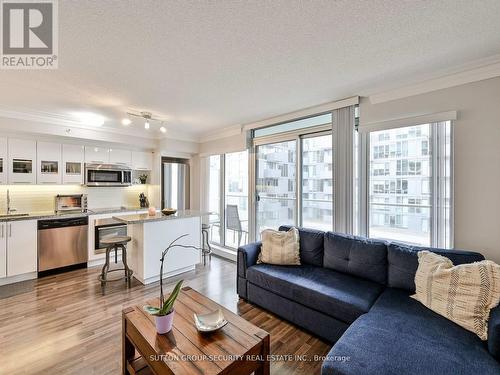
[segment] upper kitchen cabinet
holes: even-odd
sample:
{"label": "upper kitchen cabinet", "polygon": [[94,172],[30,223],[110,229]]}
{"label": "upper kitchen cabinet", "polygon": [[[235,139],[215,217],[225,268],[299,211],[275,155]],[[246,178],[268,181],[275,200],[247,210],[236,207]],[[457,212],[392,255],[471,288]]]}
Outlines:
{"label": "upper kitchen cabinet", "polygon": [[62,149],[61,144],[49,142],[37,142],[37,183],[42,184],[61,184],[62,180],[61,161],[62,163]]}
{"label": "upper kitchen cabinet", "polygon": [[0,136],[0,184],[6,184],[8,183],[7,162],[8,154],[7,149],[8,151],[7,142],[7,138],[1,138]]}
{"label": "upper kitchen cabinet", "polygon": [[85,147],[81,145],[73,145],[63,144],[62,149],[63,171],[62,180],[64,184],[83,184],[84,180],[84,175]]}
{"label": "upper kitchen cabinet", "polygon": [[109,163],[109,149],[104,147],[85,146],[85,162],[88,163]]}
{"label": "upper kitchen cabinet", "polygon": [[147,170],[149,171],[153,169],[153,154],[149,152],[144,152],[132,151],[132,168],[135,170]]}
{"label": "upper kitchen cabinet", "polygon": [[8,171],[9,183],[17,183],[36,184],[36,174],[35,170],[36,166],[36,142],[31,140],[26,140],[10,138],[8,140]]}
{"label": "upper kitchen cabinet", "polygon": [[131,164],[132,158],[132,154],[130,150],[116,149],[113,148],[109,150],[109,159],[110,163],[122,164],[125,165],[130,166]]}

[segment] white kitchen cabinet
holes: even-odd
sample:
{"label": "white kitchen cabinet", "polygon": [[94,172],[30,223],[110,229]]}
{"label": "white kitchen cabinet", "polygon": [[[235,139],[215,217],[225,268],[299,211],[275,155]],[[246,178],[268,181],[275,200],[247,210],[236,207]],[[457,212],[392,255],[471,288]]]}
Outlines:
{"label": "white kitchen cabinet", "polygon": [[8,140],[8,173],[9,183],[14,184],[20,183],[31,184],[36,184],[36,141],[10,138]]}
{"label": "white kitchen cabinet", "polygon": [[85,162],[88,163],[109,163],[109,149],[104,147],[85,146]]}
{"label": "white kitchen cabinet", "polygon": [[0,137],[0,184],[7,184],[8,182],[7,163],[8,165],[7,159],[8,161],[8,153],[7,138]]}
{"label": "white kitchen cabinet", "polygon": [[147,170],[149,171],[153,169],[153,154],[150,152],[146,152],[132,151],[132,168],[135,170]]}
{"label": "white kitchen cabinet", "polygon": [[63,184],[83,184],[84,180],[84,171],[85,151],[85,147],[81,145],[75,145],[63,144],[62,149],[62,158],[63,162],[62,179]]}
{"label": "white kitchen cabinet", "polygon": [[6,223],[4,222],[0,222],[0,278],[3,278],[7,276],[7,245],[5,236],[6,230]]}
{"label": "white kitchen cabinet", "polygon": [[5,239],[0,238],[1,241],[6,241],[7,257],[7,277],[14,276],[37,271],[37,220],[19,220],[19,221],[6,222],[5,233]]}
{"label": "white kitchen cabinet", "polygon": [[109,150],[109,157],[110,163],[114,163],[121,164],[129,166],[131,165],[132,158],[132,154],[130,150],[116,149],[113,148]]}
{"label": "white kitchen cabinet", "polygon": [[62,147],[60,143],[46,142],[39,142],[37,144],[37,184],[62,184]]}

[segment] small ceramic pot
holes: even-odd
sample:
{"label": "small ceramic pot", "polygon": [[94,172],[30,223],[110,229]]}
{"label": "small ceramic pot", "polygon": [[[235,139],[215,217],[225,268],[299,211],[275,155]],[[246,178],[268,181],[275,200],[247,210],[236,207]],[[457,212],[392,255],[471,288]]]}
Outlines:
{"label": "small ceramic pot", "polygon": [[156,211],[155,207],[151,206],[150,208],[149,206],[148,212],[149,216],[154,216],[156,215]]}
{"label": "small ceramic pot", "polygon": [[155,316],[155,320],[157,332],[159,334],[164,334],[168,332],[172,329],[173,320],[175,311],[173,310],[172,312],[166,315],[162,316]]}

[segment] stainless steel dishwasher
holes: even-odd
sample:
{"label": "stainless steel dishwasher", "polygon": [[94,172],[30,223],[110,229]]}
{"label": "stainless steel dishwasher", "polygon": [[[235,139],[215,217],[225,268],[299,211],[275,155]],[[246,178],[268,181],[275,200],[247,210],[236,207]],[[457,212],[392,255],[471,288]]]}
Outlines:
{"label": "stainless steel dishwasher", "polygon": [[38,222],[38,271],[41,272],[74,265],[82,265],[86,266],[88,259],[88,217],[77,217],[75,218],[63,218],[40,220]]}

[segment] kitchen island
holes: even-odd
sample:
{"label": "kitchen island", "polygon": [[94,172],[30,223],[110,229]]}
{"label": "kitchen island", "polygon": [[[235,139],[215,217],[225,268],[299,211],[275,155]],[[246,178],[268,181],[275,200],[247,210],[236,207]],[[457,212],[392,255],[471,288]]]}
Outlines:
{"label": "kitchen island", "polygon": [[[116,220],[127,224],[128,234],[132,239],[127,246],[127,256],[128,266],[134,271],[133,276],[143,284],[149,284],[159,280],[160,272],[160,260],[162,252],[174,240],[180,236],[189,234],[175,243],[192,246],[201,249],[201,225],[203,213],[191,210],[186,210],[167,216],[159,212],[152,216],[145,214],[126,215],[112,217]],[[194,270],[196,264],[201,262],[201,254],[200,250],[185,248],[172,248],[166,256],[164,264],[164,277],[170,277],[187,271]]]}

